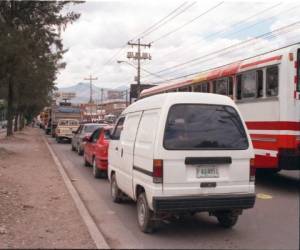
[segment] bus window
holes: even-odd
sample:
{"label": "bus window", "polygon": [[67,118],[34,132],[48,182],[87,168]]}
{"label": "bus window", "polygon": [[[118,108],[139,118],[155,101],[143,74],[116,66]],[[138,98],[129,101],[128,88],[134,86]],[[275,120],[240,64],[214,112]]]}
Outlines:
{"label": "bus window", "polygon": [[242,74],[242,98],[244,99],[251,98],[255,98],[256,96],[256,72],[254,71],[250,71]]}
{"label": "bus window", "polygon": [[202,85],[202,92],[209,93],[209,83],[207,82],[203,84]]}
{"label": "bus window", "polygon": [[182,87],[178,89],[178,92],[189,92],[189,87]]}
{"label": "bus window", "polygon": [[202,84],[198,84],[194,86],[194,90],[192,91],[197,92],[202,92]]}
{"label": "bus window", "polygon": [[220,79],[213,82],[214,84],[214,93],[224,95],[228,95],[228,78],[222,78],[224,79]]}
{"label": "bus window", "polygon": [[209,83],[208,82],[204,83],[198,84],[194,86],[194,90],[192,91],[197,92],[201,92],[208,93],[209,91]]}
{"label": "bus window", "polygon": [[238,75],[237,77],[237,81],[236,96],[237,100],[240,100],[241,98],[241,89],[242,79],[242,75]]}
{"label": "bus window", "polygon": [[257,98],[259,98],[263,97],[263,71],[261,70],[257,70],[256,75],[257,73],[256,77],[257,81]]}
{"label": "bus window", "polygon": [[228,95],[231,97],[233,97],[233,78],[231,77],[227,78],[229,79],[229,86]]}
{"label": "bus window", "polygon": [[273,67],[268,67],[266,71],[266,95],[269,96],[277,96],[278,94],[278,66],[271,66]]}
{"label": "bus window", "polygon": [[300,92],[300,49],[298,49],[297,52],[297,91]]}

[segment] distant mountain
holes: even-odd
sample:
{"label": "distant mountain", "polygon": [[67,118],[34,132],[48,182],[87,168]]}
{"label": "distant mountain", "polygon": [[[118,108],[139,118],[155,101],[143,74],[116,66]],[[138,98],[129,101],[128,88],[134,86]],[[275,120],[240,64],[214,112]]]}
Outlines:
{"label": "distant mountain", "polygon": [[[71,102],[76,103],[86,103],[89,101],[90,97],[90,84],[81,82],[77,84],[69,87],[58,88],[60,89],[57,90],[60,92],[74,92],[77,96],[71,100]],[[127,89],[128,89],[128,87],[124,85],[123,85],[113,89],[103,88],[103,101],[107,100],[108,96],[108,91],[123,91]],[[93,95],[93,100],[96,102],[100,102],[101,98],[101,88],[96,86],[92,83]]]}

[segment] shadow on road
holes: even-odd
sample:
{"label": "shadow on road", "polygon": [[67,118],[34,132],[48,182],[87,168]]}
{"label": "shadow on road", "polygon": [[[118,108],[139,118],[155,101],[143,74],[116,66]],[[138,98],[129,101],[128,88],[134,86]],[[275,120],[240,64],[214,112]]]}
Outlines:
{"label": "shadow on road", "polygon": [[288,173],[284,172],[280,172],[276,174],[257,174],[256,179],[256,184],[262,186],[262,187],[271,188],[275,191],[285,191],[291,193],[299,193],[300,189],[300,174],[299,170],[298,171]]}

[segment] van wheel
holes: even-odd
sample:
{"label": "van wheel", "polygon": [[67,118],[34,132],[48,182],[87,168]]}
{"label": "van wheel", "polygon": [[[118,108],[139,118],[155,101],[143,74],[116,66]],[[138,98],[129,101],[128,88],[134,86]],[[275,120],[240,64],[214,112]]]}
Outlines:
{"label": "van wheel", "polygon": [[154,221],[152,220],[153,216],[153,212],[150,209],[147,202],[146,196],[144,192],[143,192],[138,195],[137,204],[137,216],[138,224],[140,228],[141,231],[145,233],[152,233],[154,228]]}
{"label": "van wheel", "polygon": [[56,137],[56,139],[57,143],[61,143],[61,138],[60,137]]}
{"label": "van wheel", "polygon": [[113,202],[118,203],[122,202],[121,201],[122,195],[121,191],[118,187],[116,180],[115,174],[113,174],[111,178],[111,195]]}
{"label": "van wheel", "polygon": [[97,167],[95,158],[93,158],[93,165],[92,163],[93,171],[93,175],[95,178],[99,178],[102,177],[102,171]]}
{"label": "van wheel", "polygon": [[225,228],[230,228],[234,226],[237,223],[238,219],[238,215],[230,211],[231,212],[224,212],[217,215],[217,218],[220,225]]}
{"label": "van wheel", "polygon": [[74,148],[73,144],[71,144],[71,150],[74,151],[75,151],[75,146]]}

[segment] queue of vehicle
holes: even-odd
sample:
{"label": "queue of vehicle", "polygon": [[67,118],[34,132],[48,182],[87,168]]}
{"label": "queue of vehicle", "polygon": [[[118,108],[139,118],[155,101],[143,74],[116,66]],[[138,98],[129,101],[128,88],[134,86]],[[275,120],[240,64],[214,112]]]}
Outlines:
{"label": "queue of vehicle", "polygon": [[69,129],[65,136],[61,136],[66,124],[65,120],[59,121],[56,130],[56,138],[67,138],[71,143],[71,150],[76,151],[79,155],[83,155],[83,165],[92,167],[94,178],[107,177],[110,183],[112,200],[117,203],[129,198],[137,202],[137,219],[138,225],[142,232],[149,233],[155,229],[162,220],[171,216],[179,216],[201,212],[207,212],[211,215],[216,217],[221,225],[228,228],[234,226],[243,210],[253,207],[255,202],[254,172],[251,170],[250,163],[254,156],[251,140],[245,124],[235,103],[228,97],[220,95],[203,93],[181,93],[168,93],[156,95],[139,100],[125,109],[113,127],[106,124],[76,124],[77,128]]}

